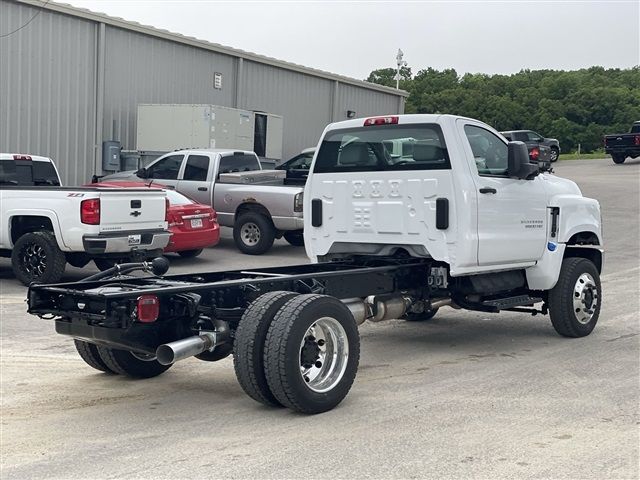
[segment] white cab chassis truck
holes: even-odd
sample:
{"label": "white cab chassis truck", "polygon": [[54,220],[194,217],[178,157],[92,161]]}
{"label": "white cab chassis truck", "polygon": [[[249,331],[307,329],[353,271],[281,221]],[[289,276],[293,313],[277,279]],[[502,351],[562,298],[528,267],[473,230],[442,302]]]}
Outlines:
{"label": "white cab chassis truck", "polygon": [[304,413],[320,413],[335,407],[346,396],[356,376],[360,351],[358,324],[393,319],[427,321],[445,306],[485,312],[510,311],[549,315],[554,329],[564,337],[588,336],[596,325],[602,304],[600,277],[603,261],[600,209],[597,201],[583,197],[575,183],[538,171],[538,166],[530,163],[526,146],[520,142],[509,142],[485,123],[451,115],[404,115],[351,120],[327,126],[317,148],[304,194],[305,245],[312,264],[261,269],[161,277],[167,268],[161,260],[153,261],[156,277],[136,278],[120,276],[130,269],[149,268],[148,264],[131,264],[125,269],[107,271],[71,285],[31,286],[28,299],[30,313],[54,319],[57,332],[73,337],[81,358],[94,369],[137,377],[153,377],[167,370],[174,362],[192,356],[212,362],[233,354],[236,376],[243,389],[253,399],[266,405],[285,406]]}

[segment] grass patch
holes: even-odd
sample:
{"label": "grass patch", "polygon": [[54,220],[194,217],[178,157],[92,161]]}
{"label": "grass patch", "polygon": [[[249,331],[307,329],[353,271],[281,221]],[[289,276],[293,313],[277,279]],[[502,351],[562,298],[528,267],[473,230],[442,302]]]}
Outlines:
{"label": "grass patch", "polygon": [[560,161],[565,160],[574,160],[595,159],[602,159],[609,158],[610,160],[611,156],[603,152],[596,152],[589,153],[574,153],[560,154],[559,159]]}

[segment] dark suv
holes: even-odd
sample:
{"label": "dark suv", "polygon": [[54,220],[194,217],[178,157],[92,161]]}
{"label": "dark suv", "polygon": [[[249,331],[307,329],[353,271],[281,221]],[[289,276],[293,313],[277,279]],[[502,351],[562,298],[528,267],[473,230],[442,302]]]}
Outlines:
{"label": "dark suv", "polygon": [[510,141],[522,141],[529,147],[542,145],[550,148],[549,160],[553,162],[557,161],[561,150],[557,139],[543,137],[535,132],[530,130],[516,130],[512,131],[505,131],[500,133]]}

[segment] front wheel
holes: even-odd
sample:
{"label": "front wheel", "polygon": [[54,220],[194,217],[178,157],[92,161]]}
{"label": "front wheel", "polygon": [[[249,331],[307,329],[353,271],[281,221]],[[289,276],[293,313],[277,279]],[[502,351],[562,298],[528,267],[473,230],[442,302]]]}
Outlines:
{"label": "front wheel", "polygon": [[56,283],[62,279],[66,265],[66,256],[59,248],[55,237],[51,232],[40,231],[24,234],[16,241],[11,254],[11,263],[16,278],[26,285],[36,281],[43,283]]}
{"label": "front wheel", "polygon": [[627,157],[623,154],[613,154],[612,157],[614,163],[617,164],[621,164],[625,162],[626,158]]}
{"label": "front wheel", "polygon": [[581,337],[589,335],[594,328],[598,320],[602,302],[600,277],[597,269],[591,261],[583,258],[571,257],[563,260],[558,281],[555,287],[549,291],[549,312],[552,324],[558,334],[567,337]]}
{"label": "front wheel", "polygon": [[233,231],[234,240],[238,248],[244,253],[252,255],[261,255],[270,249],[273,244],[275,237],[275,229],[272,223],[271,219],[260,213],[251,211],[241,214],[235,223]]}
{"label": "front wheel", "polygon": [[358,329],[352,313],[340,300],[329,296],[310,294],[292,297],[279,309],[268,329],[264,350],[264,362],[265,374],[269,388],[279,403],[299,412],[313,414],[325,412],[337,406],[348,394],[356,375],[359,361],[360,347]]}

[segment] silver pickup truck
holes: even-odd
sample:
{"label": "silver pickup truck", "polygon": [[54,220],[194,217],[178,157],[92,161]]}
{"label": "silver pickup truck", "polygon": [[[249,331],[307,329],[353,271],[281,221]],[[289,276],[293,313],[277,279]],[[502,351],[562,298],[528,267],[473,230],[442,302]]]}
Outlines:
{"label": "silver pickup truck", "polygon": [[264,253],[270,249],[275,238],[284,237],[291,245],[303,246],[303,218],[302,214],[303,196],[303,186],[285,186],[284,171],[262,170],[259,160],[254,152],[223,149],[186,149],[165,154],[146,167],[136,171],[120,172],[103,177],[102,181],[115,180],[127,180],[138,181],[146,179],[172,187],[196,201],[213,206],[217,212],[220,225],[233,228],[234,239],[237,246],[244,253],[256,255]]}

